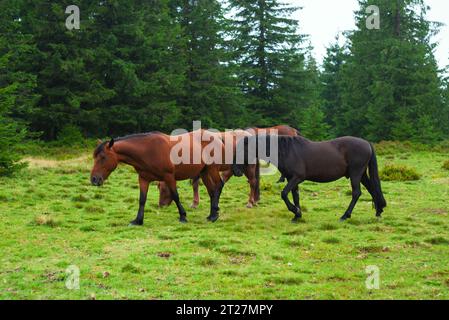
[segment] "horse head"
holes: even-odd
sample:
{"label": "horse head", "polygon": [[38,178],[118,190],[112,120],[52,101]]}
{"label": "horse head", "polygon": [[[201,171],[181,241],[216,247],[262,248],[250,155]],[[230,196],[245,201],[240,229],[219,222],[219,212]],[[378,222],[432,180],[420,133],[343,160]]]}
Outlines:
{"label": "horse head", "polygon": [[97,186],[101,186],[106,180],[113,171],[117,168],[118,164],[118,158],[116,153],[113,149],[114,143],[114,139],[112,139],[108,142],[101,142],[100,140],[94,152],[94,165],[91,172],[91,181],[92,185]]}

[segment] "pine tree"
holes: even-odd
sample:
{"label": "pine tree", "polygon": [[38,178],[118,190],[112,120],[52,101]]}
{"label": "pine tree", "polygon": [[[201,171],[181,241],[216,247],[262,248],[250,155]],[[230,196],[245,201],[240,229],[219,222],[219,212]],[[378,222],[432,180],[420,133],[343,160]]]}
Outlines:
{"label": "pine tree", "polygon": [[[443,106],[441,111],[441,115],[439,118],[440,127],[442,128],[443,134],[443,138],[445,139],[449,139],[449,86],[449,77],[444,78],[443,102]],[[448,68],[446,68],[445,71],[448,72]]]}
{"label": "pine tree", "polygon": [[248,98],[249,107],[254,123],[269,124],[281,121],[286,118],[291,118],[291,114],[297,113],[293,105],[297,102],[289,97],[291,87],[300,87],[304,72],[304,59],[301,48],[303,37],[297,33],[298,21],[289,17],[298,9],[276,0],[230,0],[231,8],[235,12],[234,29],[236,60],[239,67],[239,79],[241,88]]}
{"label": "pine tree", "polygon": [[[0,148],[0,176],[10,175],[24,166],[18,163],[20,159],[15,150],[17,145],[18,144],[23,141],[26,132],[23,126],[21,125],[11,117],[11,113],[15,106],[17,106],[17,98],[19,95],[20,83],[16,82],[5,86],[4,79],[0,79],[0,135],[1,139]],[[6,69],[8,61],[8,54],[0,54],[0,73]],[[0,48],[4,48],[3,38],[0,38]]]}
{"label": "pine tree", "polygon": [[16,146],[21,142],[22,142],[25,136],[25,129],[10,117],[10,111],[15,102],[14,100],[16,95],[13,93],[16,89],[16,85],[11,85],[0,89],[0,135],[1,139],[0,148],[0,176],[10,175],[21,168],[23,168],[23,164],[19,164],[18,162],[20,158],[15,151]]}
{"label": "pine tree", "polygon": [[325,115],[326,123],[330,125],[333,135],[338,135],[337,125],[340,121],[342,100],[341,93],[342,90],[341,85],[341,70],[346,59],[346,55],[343,47],[339,45],[339,37],[337,37],[334,44],[327,48],[327,53],[323,62],[323,71],[321,74],[320,78],[322,85],[322,89],[321,96],[323,100],[324,107],[323,108]]}
{"label": "pine tree", "polygon": [[300,126],[301,134],[308,138],[315,140],[326,140],[331,135],[329,134],[330,128],[325,119],[325,114],[323,110],[324,101],[321,97],[321,93],[322,89],[320,79],[320,73],[317,66],[316,60],[311,56],[308,56],[306,63],[306,73],[305,80],[306,87],[303,91],[303,96],[305,108],[300,112]]}
{"label": "pine tree", "polygon": [[[437,66],[432,52],[434,45],[429,41],[435,26],[425,19],[426,7],[422,0],[360,0],[360,10],[356,13],[357,29],[349,35],[350,55],[342,70],[342,117],[337,125],[339,134],[350,134],[365,137],[375,141],[388,139],[413,140],[428,142],[441,136],[441,129],[436,120],[442,107],[440,83]],[[370,30],[366,28],[366,8],[370,5],[376,5],[381,9],[381,30]]]}
{"label": "pine tree", "polygon": [[0,2],[0,135],[1,139],[0,148],[0,176],[9,175],[25,166],[19,162],[20,158],[16,152],[17,145],[22,142],[26,134],[25,123],[18,121],[14,116],[21,115],[34,112],[37,96],[35,93],[36,82],[36,78],[22,67],[24,62],[30,62],[26,58],[28,52],[34,52],[35,48],[30,37],[19,32],[20,28],[20,20],[18,19],[20,11],[19,1],[9,2]]}
{"label": "pine tree", "polygon": [[168,131],[179,122],[180,114],[176,104],[176,97],[182,94],[180,89],[184,76],[183,64],[177,53],[180,29],[170,15],[169,0],[135,1],[96,1],[90,8],[90,14],[94,17],[87,27],[86,35],[89,46],[89,65],[86,66],[100,91],[94,100],[83,105],[87,121],[84,126],[88,128],[95,124],[99,131],[110,136],[138,132],[157,130]]}
{"label": "pine tree", "polygon": [[185,64],[186,76],[184,86],[184,94],[178,102],[183,114],[182,119],[184,127],[191,127],[193,120],[201,120],[203,127],[222,129],[237,127],[245,116],[241,93],[238,89],[237,84],[230,61],[230,57],[228,45],[225,39],[229,22],[225,17],[224,9],[219,1],[213,0],[174,0],[172,3],[174,14],[181,27],[181,34],[184,41],[184,46],[181,52],[181,56]]}

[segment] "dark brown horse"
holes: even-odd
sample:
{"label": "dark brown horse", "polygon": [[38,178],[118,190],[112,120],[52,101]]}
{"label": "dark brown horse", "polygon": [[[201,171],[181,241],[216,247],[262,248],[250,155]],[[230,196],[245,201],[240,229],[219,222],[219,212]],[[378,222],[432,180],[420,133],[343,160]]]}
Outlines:
{"label": "dark brown horse", "polygon": [[[352,212],[361,194],[361,182],[371,195],[376,209],[376,215],[380,217],[386,204],[382,191],[378,171],[377,158],[373,146],[367,141],[352,137],[344,137],[324,142],[313,142],[301,136],[295,137],[278,136],[277,140],[278,148],[278,161],[276,165],[281,173],[287,178],[288,183],[281,195],[288,208],[295,216],[293,222],[297,221],[302,217],[299,194],[299,184],[306,180],[321,183],[333,182],[343,177],[350,178],[352,189],[352,200],[345,214],[341,217],[341,221],[351,218]],[[249,152],[250,146],[255,146],[257,150],[260,144],[265,144],[266,150],[270,150],[271,137],[250,137],[243,139],[238,147],[244,151],[244,163],[236,163],[236,158],[233,167],[233,171],[236,176],[241,176],[244,168],[250,163],[254,163],[258,159],[250,159],[251,154],[264,158],[259,152]],[[292,193],[294,204],[289,201],[288,194]]]}
{"label": "dark brown horse", "polygon": [[[231,132],[226,132],[220,133],[223,143],[231,140],[233,144],[232,148],[235,153],[237,143],[245,137],[253,135],[268,134],[271,132],[275,132],[279,135],[290,136],[299,136],[299,130],[290,126],[282,125],[266,128],[259,128],[255,127],[242,130],[238,130]],[[249,165],[243,168],[243,173],[246,177],[250,186],[250,191],[247,204],[247,208],[252,208],[257,205],[260,199],[259,181],[260,173],[259,161],[254,165]],[[160,192],[159,201],[159,207],[169,206],[173,200],[170,192],[164,182],[159,182],[158,187]],[[193,208],[197,208],[200,200],[199,193],[199,178],[192,180],[193,194],[193,202],[191,206]],[[223,183],[227,183],[233,174],[231,165],[225,164],[220,167]],[[279,181],[283,181],[282,177]]]}
{"label": "dark brown horse", "polygon": [[[128,136],[99,144],[94,152],[94,166],[91,173],[91,183],[96,186],[101,186],[104,182],[120,163],[125,163],[134,167],[139,176],[140,194],[139,209],[136,219],[131,222],[132,225],[142,225],[144,220],[144,210],[149,184],[154,181],[164,181],[178,209],[181,223],[187,222],[185,210],[180,202],[176,184],[176,181],[201,177],[209,193],[211,204],[210,214],[208,220],[214,222],[219,218],[219,200],[223,185],[219,172],[220,165],[215,164],[211,159],[206,159],[202,153],[199,160],[195,161],[195,150],[202,150],[207,146],[223,150],[223,145],[221,139],[210,139],[213,141],[203,141],[202,136],[206,132],[202,130],[178,136],[175,140],[169,136],[158,132]],[[188,161],[175,165],[172,160],[172,152],[175,147],[177,156],[188,156]],[[189,151],[188,155],[184,154],[183,150]],[[213,157],[213,152],[209,155]]]}

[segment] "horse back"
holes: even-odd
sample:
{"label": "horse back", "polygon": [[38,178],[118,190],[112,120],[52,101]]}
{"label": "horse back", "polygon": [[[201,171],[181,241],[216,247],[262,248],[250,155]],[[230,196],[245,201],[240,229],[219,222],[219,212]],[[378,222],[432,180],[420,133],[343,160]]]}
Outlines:
{"label": "horse back", "polygon": [[339,152],[339,153],[343,155],[349,166],[350,165],[366,165],[371,157],[372,153],[372,149],[371,144],[367,141],[363,139],[349,136],[338,138],[331,142]]}

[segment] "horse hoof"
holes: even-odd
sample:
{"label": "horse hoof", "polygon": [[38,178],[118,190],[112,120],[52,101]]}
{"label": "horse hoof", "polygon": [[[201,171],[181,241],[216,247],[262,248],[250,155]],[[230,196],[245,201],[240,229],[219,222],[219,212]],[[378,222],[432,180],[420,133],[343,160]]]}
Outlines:
{"label": "horse hoof", "polygon": [[136,227],[143,226],[143,220],[142,222],[138,221],[131,221],[129,225],[127,226],[132,227]]}
{"label": "horse hoof", "polygon": [[245,206],[249,209],[253,208],[253,204],[249,203]]}
{"label": "horse hoof", "polygon": [[185,224],[189,222],[187,220],[186,217],[181,217],[179,220],[180,223]]}
{"label": "horse hoof", "polygon": [[291,220],[292,223],[294,224],[298,224],[300,221],[302,217],[298,216],[300,217],[296,217]]}
{"label": "horse hoof", "polygon": [[219,215],[218,214],[216,215],[210,216],[206,219],[209,221],[213,223],[217,221],[219,219]]}
{"label": "horse hoof", "polygon": [[193,203],[190,207],[190,208],[195,209],[197,209],[199,205],[195,203]]}

